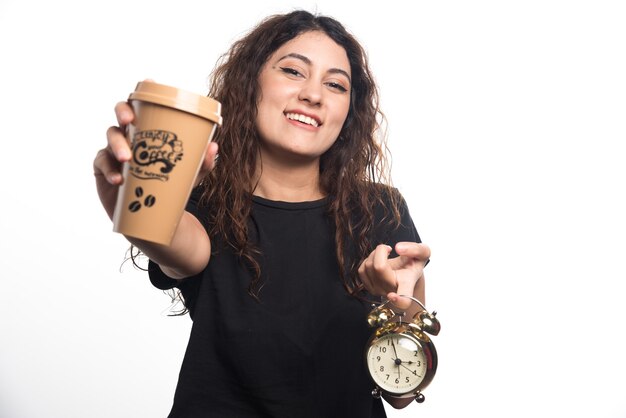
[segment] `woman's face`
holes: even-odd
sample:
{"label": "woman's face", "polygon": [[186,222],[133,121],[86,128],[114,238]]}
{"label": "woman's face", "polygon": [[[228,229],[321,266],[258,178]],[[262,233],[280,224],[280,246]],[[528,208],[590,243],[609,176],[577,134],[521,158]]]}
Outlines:
{"label": "woman's face", "polygon": [[322,154],[332,146],[339,134],[348,114],[350,103],[351,79],[350,64],[345,50],[322,32],[315,31],[303,33],[280,47],[268,60],[262,68],[259,76],[260,94],[256,124],[261,140],[261,146],[263,153],[284,161],[319,159]]}

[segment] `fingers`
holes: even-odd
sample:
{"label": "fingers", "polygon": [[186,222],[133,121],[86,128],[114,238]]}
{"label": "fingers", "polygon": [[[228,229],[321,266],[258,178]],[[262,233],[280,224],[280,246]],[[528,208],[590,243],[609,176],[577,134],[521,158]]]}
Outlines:
{"label": "fingers", "polygon": [[[402,297],[398,293],[394,292],[387,293],[387,299],[390,300],[392,304],[400,309],[408,311],[412,310],[415,312],[421,310],[420,308],[415,305],[410,305],[412,302],[408,298]],[[424,274],[419,279],[415,285],[413,289],[413,297],[420,301],[423,305],[426,300],[426,286],[424,283]]]}
{"label": "fingers", "polygon": [[134,113],[130,105],[126,102],[118,102],[115,107],[115,112],[119,127],[110,127],[107,131],[107,136],[108,148],[116,159],[121,163],[129,161],[131,157],[131,152],[129,144],[125,134],[126,126],[134,120]]}
{"label": "fingers", "polygon": [[198,186],[202,181],[205,176],[215,167],[217,156],[218,151],[218,147],[217,143],[211,142],[208,145],[202,165],[198,174],[194,182],[194,187]]}
{"label": "fingers", "polygon": [[378,245],[375,250],[372,254],[373,258],[371,265],[371,268],[375,274],[385,275],[389,275],[391,273],[391,269],[388,264],[388,257],[392,250],[391,246],[385,245]]}
{"label": "fingers", "polygon": [[130,105],[125,102],[118,102],[115,107],[115,114],[119,126],[112,126],[107,131],[107,146],[98,151],[93,161],[93,170],[96,181],[96,186],[99,197],[102,204],[109,217],[112,219],[117,198],[118,186],[123,183],[122,167],[122,163],[129,161],[132,155],[128,141],[125,134],[126,126],[134,120],[134,113]]}
{"label": "fingers", "polygon": [[93,164],[95,176],[101,175],[105,177],[109,183],[116,185],[121,184],[122,180],[121,169],[122,163],[130,160],[131,156],[130,148],[124,135],[118,127],[110,127],[107,131],[107,139],[108,143],[107,147],[98,151]]}
{"label": "fingers", "polygon": [[108,145],[107,147],[115,158],[121,163],[125,162],[130,160],[131,156],[131,151],[130,146],[124,132],[123,132],[121,128],[112,126],[107,131],[107,139]]}
{"label": "fingers", "polygon": [[399,257],[390,260],[393,269],[400,269],[406,267],[412,267],[416,268],[419,267],[423,268],[428,263],[431,253],[429,247],[424,244],[413,242],[400,242],[395,245],[395,250]]}
{"label": "fingers", "polygon": [[396,253],[400,256],[408,257],[416,259],[425,262],[430,258],[431,254],[430,248],[426,245],[421,243],[411,242],[398,242],[395,247]]}
{"label": "fingers", "polygon": [[358,270],[359,276],[365,287],[368,292],[374,295],[383,295],[396,288],[395,281],[395,274],[388,262],[388,258],[392,248],[386,245],[378,245],[375,249],[361,264]]}
{"label": "fingers", "polygon": [[390,292],[386,295],[387,299],[391,301],[394,305],[403,310],[407,309],[411,306],[413,302],[408,298],[400,296],[413,296],[416,282],[414,281],[399,281],[397,289],[395,292]]}
{"label": "fingers", "polygon": [[118,102],[115,107],[115,113],[119,126],[113,126],[107,129],[107,146],[97,152],[93,164],[94,174],[105,178],[107,182],[113,185],[118,185],[122,183],[121,164],[131,159],[131,151],[124,131],[126,125],[134,120],[134,114],[129,104],[125,102]]}
{"label": "fingers", "polygon": [[414,296],[415,290],[419,282],[423,277],[424,268],[430,258],[431,252],[428,246],[424,244],[413,242],[400,242],[395,245],[395,250],[399,257],[390,260],[391,267],[398,271],[397,290],[388,294],[387,298],[393,302],[399,309],[408,309],[412,302],[407,298],[402,298],[398,296]]}
{"label": "fingers", "polygon": [[114,108],[118,124],[122,127],[126,126],[134,120],[134,113],[132,109],[128,102],[118,102]]}
{"label": "fingers", "polygon": [[108,147],[98,151],[93,163],[94,175],[97,177],[103,177],[109,183],[113,185],[118,185],[122,183],[122,175],[120,171],[120,165],[119,163],[112,154]]}
{"label": "fingers", "polygon": [[396,244],[395,249],[398,256],[390,259],[391,247],[384,245],[380,245],[363,261],[358,270],[359,276],[366,290],[373,295],[385,296],[401,309],[408,309],[412,303],[410,299],[398,297],[399,295],[414,296],[418,283],[422,279],[424,267],[430,258],[430,248],[424,244],[412,242],[401,242]]}
{"label": "fingers", "polygon": [[218,151],[218,147],[217,143],[211,142],[208,146],[203,165],[202,169],[206,172],[210,171],[214,168]]}

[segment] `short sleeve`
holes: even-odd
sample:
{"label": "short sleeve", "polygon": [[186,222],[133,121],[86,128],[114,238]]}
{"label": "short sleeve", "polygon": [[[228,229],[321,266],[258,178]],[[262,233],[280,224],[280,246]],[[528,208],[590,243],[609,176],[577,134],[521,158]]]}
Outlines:
{"label": "short sleeve", "polygon": [[[421,239],[413,221],[412,217],[410,216],[410,212],[407,204],[404,198],[401,198],[400,211],[400,220],[401,218],[400,229],[405,230],[408,236],[404,241],[409,241],[421,243]],[[397,241],[402,241],[401,239]]]}
{"label": "short sleeve", "polygon": [[[398,189],[390,188],[386,192],[387,196],[384,200],[388,210],[391,203],[390,194],[396,194],[399,200],[398,208],[400,217],[400,222],[397,226],[388,224],[390,223],[382,220],[385,216],[386,210],[382,207],[377,207],[375,211],[376,222],[375,235],[376,244],[387,244],[394,248],[396,243],[405,241],[410,242],[416,242],[420,243],[421,239],[415,226],[405,199],[399,193]],[[394,251],[393,256],[396,256]]]}
{"label": "short sleeve", "polygon": [[159,265],[155,263],[150,260],[148,264],[148,272],[151,283],[157,288],[162,290],[166,290],[171,289],[177,286],[179,281],[169,277],[160,269]]}
{"label": "short sleeve", "polygon": [[[408,239],[399,239],[395,242],[407,241],[421,243],[421,239],[415,226],[412,218],[410,215],[408,206],[402,197],[400,209],[401,220],[401,224],[400,228],[406,230],[408,234]],[[430,263],[430,259],[428,259],[425,264],[425,266]],[[394,255],[396,255],[395,252],[394,250]]]}

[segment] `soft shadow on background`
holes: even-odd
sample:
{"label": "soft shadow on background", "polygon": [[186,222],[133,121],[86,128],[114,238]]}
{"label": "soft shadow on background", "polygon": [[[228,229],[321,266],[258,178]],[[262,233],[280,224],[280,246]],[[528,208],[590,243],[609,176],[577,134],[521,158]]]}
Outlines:
{"label": "soft shadow on background", "polygon": [[395,184],[406,198],[418,230],[434,253],[427,271],[427,306],[438,311],[443,328],[436,340],[441,365],[422,405],[414,404],[401,411],[388,410],[389,417],[576,417],[623,418],[626,414],[623,386],[626,344],[622,334],[626,244],[624,140],[626,136],[626,6],[620,1],[473,1],[387,3],[360,1],[357,9],[336,1],[223,2],[156,1],[58,2],[3,0],[0,5],[0,104],[4,153],[0,167],[0,274],[4,291],[0,311],[0,418],[158,417],[168,414],[191,323],[188,317],[169,317],[169,297],[151,286],[145,274],[124,261],[128,244],[112,228],[96,197],[91,164],[96,151],[104,145],[106,128],[114,123],[113,104],[125,99],[138,81],[147,78],[206,94],[208,73],[229,44],[265,15],[300,8],[331,15],[344,23],[367,48],[381,91],[383,109],[388,118]]}

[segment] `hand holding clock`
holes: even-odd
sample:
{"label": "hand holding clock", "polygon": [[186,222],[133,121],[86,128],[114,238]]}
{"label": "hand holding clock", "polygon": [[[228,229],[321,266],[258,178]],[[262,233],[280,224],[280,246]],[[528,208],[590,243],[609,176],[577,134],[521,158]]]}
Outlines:
{"label": "hand holding clock", "polygon": [[[395,246],[399,257],[388,259],[392,249],[387,246],[378,246],[359,267],[359,275],[365,286],[372,294],[386,291],[385,286],[396,286],[398,294],[392,291],[387,294],[387,299],[378,306],[374,305],[367,318],[368,325],[377,328],[366,345],[366,361],[370,375],[375,385],[371,395],[377,398],[382,396],[395,408],[402,408],[414,399],[418,403],[423,402],[425,398],[422,391],[432,380],[436,371],[438,362],[435,347],[428,335],[439,335],[440,325],[435,312],[428,312],[423,302],[424,294],[423,269],[427,262],[430,251],[428,247],[415,243],[400,243]],[[398,312],[389,307],[390,303],[405,311],[400,315],[400,319],[408,315],[408,321],[394,320]],[[417,306],[405,307],[400,306],[403,299],[412,302]],[[404,289],[411,289],[414,296],[408,296]],[[391,377],[397,373],[397,378]],[[395,280],[391,281],[390,274]]]}
{"label": "hand holding clock", "polygon": [[373,295],[385,296],[400,309],[406,309],[410,307],[411,301],[407,299],[398,297],[398,295],[411,295],[423,300],[423,282],[423,270],[431,254],[429,247],[421,243],[409,242],[400,242],[395,245],[395,250],[399,257],[389,258],[393,247],[386,245],[378,245],[361,264],[358,270],[359,276],[366,290]]}

